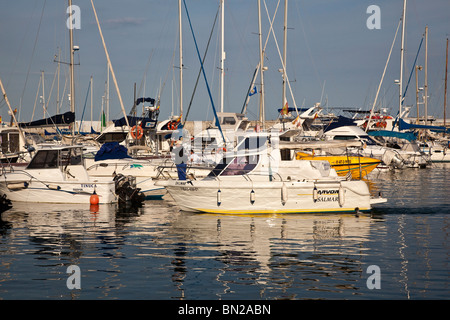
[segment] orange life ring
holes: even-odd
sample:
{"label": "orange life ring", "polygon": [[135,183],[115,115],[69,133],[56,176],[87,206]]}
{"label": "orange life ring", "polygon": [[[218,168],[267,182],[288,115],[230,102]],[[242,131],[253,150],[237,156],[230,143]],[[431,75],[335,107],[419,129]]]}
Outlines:
{"label": "orange life ring", "polygon": [[141,139],[143,135],[143,130],[141,126],[140,125],[136,125],[132,127],[131,132],[130,132],[133,139]]}
{"label": "orange life ring", "polygon": [[178,123],[170,121],[169,123],[168,121],[167,128],[169,130],[176,130],[178,126]]}

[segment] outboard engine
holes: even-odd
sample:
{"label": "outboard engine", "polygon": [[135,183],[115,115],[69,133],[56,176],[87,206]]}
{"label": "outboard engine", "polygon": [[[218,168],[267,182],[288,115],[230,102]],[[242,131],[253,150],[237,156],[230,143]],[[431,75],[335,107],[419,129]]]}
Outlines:
{"label": "outboard engine", "polygon": [[134,204],[141,204],[145,198],[144,194],[140,191],[141,189],[136,187],[136,178],[133,176],[125,176],[122,174],[116,174],[113,180],[115,183],[115,193],[119,199],[119,204],[129,203]]}

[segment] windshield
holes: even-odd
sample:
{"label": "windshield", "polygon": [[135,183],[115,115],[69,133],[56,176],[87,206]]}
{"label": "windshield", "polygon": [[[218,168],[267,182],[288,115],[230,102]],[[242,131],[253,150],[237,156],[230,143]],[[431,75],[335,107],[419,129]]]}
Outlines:
{"label": "windshield", "polygon": [[242,175],[251,172],[256,166],[260,158],[258,154],[262,152],[266,147],[266,142],[269,137],[263,136],[246,137],[242,142],[238,144],[237,150],[232,153],[226,153],[223,158],[210,173],[208,176],[227,175]]}

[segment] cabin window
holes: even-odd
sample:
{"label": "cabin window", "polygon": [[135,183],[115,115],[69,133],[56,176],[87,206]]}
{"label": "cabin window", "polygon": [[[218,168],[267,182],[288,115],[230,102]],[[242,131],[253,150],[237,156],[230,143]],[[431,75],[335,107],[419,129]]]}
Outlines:
{"label": "cabin window", "polygon": [[61,153],[61,164],[62,166],[73,165],[82,165],[81,149],[74,149],[70,148],[72,149],[64,149],[60,151]]}
{"label": "cabin window", "polygon": [[248,137],[250,138],[245,138],[245,140],[241,143],[239,145],[237,149],[238,151],[247,150],[260,150],[261,147],[264,147],[267,140],[267,137]]}
{"label": "cabin window", "polygon": [[19,134],[17,133],[2,133],[0,136],[1,148],[1,152],[5,154],[7,153],[11,153],[18,152],[19,150]]}
{"label": "cabin window", "polygon": [[125,132],[117,132],[113,133],[105,133],[98,137],[97,140],[100,143],[115,142],[119,142],[119,143],[125,140],[127,136],[127,133]]}
{"label": "cabin window", "polygon": [[58,166],[58,150],[40,150],[42,151],[38,151],[29,164],[27,168],[30,169],[53,168],[57,168]]}
{"label": "cabin window", "polygon": [[236,123],[236,119],[233,117],[224,117],[222,121],[222,124],[225,125],[235,125]]}
{"label": "cabin window", "polygon": [[356,136],[351,136],[341,135],[337,135],[332,139],[337,140],[353,140],[357,138]]}

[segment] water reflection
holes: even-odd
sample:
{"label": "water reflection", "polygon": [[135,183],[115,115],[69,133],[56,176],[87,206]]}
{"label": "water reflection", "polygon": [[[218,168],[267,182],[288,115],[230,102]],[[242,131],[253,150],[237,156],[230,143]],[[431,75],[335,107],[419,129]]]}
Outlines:
{"label": "water reflection", "polygon": [[[368,215],[357,217],[353,215],[280,215],[254,216],[204,215],[181,213],[171,226],[168,234],[182,236],[181,243],[190,243],[190,247],[179,246],[175,259],[177,286],[183,288],[181,282],[187,281],[188,273],[197,271],[187,267],[193,259],[211,259],[218,263],[218,272],[215,279],[222,287],[223,291],[217,290],[217,295],[221,297],[233,291],[232,287],[246,285],[260,286],[262,290],[257,298],[264,298],[268,291],[282,287],[305,287],[304,282],[317,282],[321,277],[338,279],[343,278],[342,283],[332,285],[327,289],[322,286],[321,290],[331,290],[340,291],[346,289],[345,281],[356,276],[351,282],[356,282],[361,272],[361,257],[365,255],[368,248],[364,246],[369,239],[371,219]],[[298,278],[298,272],[302,274],[304,278]]]}
{"label": "water reflection", "polygon": [[[336,214],[258,215],[240,215],[196,214],[180,212],[171,200],[145,202],[141,208],[126,208],[109,205],[94,207],[82,205],[61,206],[49,205],[30,206],[18,203],[11,209],[3,213],[0,223],[0,298],[55,299],[299,299],[398,298],[430,297],[445,296],[449,291],[444,287],[448,274],[446,258],[450,251],[448,246],[449,222],[442,209],[450,200],[444,196],[446,188],[438,183],[440,171],[414,170],[409,176],[403,172],[386,173],[370,180],[372,192],[382,192],[390,200],[370,215]],[[382,291],[369,291],[366,286],[366,268],[372,264],[379,265],[383,273]],[[82,289],[70,291],[65,286],[67,265],[79,265],[82,271]],[[432,189],[424,196],[414,187],[418,180]],[[412,189],[406,192],[401,186]],[[438,175],[435,179],[427,173]]]}

